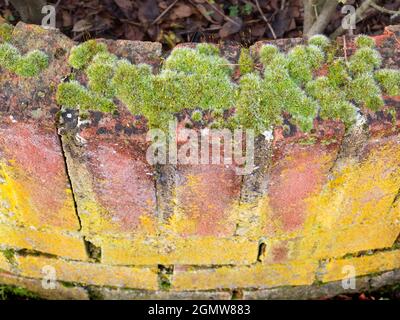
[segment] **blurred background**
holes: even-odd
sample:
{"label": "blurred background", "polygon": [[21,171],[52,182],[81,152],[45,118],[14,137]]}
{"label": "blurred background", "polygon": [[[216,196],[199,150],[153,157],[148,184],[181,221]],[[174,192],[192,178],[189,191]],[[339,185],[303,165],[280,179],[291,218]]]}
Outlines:
{"label": "blurred background", "polygon": [[320,16],[325,20],[314,28],[317,32],[336,36],[344,32],[340,28],[344,15],[340,9],[345,5],[352,5],[357,11],[357,23],[354,33],[376,34],[381,32],[386,25],[400,23],[400,0],[379,1],[363,0],[230,0],[144,0],[137,1],[127,0],[54,0],[50,1],[40,0],[0,0],[0,14],[10,22],[14,24],[21,20],[38,23],[37,13],[35,7],[40,8],[44,3],[56,5],[56,26],[65,34],[78,41],[101,37],[120,39],[157,41],[170,48],[181,42],[209,42],[232,41],[247,45],[261,39],[297,37],[307,33]]}

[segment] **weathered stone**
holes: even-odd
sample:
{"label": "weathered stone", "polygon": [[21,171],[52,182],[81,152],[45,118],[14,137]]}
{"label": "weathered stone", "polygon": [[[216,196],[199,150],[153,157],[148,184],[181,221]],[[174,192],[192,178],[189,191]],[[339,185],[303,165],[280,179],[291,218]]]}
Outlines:
{"label": "weathered stone", "polygon": [[16,250],[24,249],[33,250],[45,253],[76,260],[87,260],[88,257],[83,239],[80,235],[70,235],[55,231],[49,232],[43,232],[28,228],[22,228],[0,223],[0,247],[18,249]]}
{"label": "weathered stone", "polygon": [[88,300],[89,298],[86,290],[82,288],[77,286],[71,287],[67,287],[59,282],[54,282],[55,287],[51,289],[46,289],[43,285],[41,280],[25,278],[6,273],[0,273],[0,284],[13,286],[20,287],[24,288],[36,294],[40,297],[44,299],[53,300]]}
{"label": "weathered stone", "polygon": [[289,285],[311,285],[315,279],[315,272],[318,265],[317,261],[303,261],[299,262],[293,262],[282,264],[273,264],[269,265],[257,264],[252,266],[211,268],[205,269],[188,268],[174,272],[172,280],[172,289],[177,291],[192,290],[201,290],[247,288],[264,288]]}
{"label": "weathered stone", "polygon": [[158,290],[158,281],[157,270],[150,268],[122,267],[93,263],[76,262],[42,257],[26,256],[16,256],[17,265],[21,276],[42,279],[50,274],[50,268],[54,268],[54,275],[56,280],[103,286],[110,286],[131,288],[135,289]]}
{"label": "weathered stone", "polygon": [[349,271],[346,267],[350,267],[354,268],[355,275],[358,276],[387,271],[400,268],[400,250],[394,250],[392,251],[382,252],[374,254],[370,256],[364,256],[353,258],[334,260],[330,261],[326,266],[326,268],[321,281],[327,282],[334,281],[342,279],[347,275]]}
{"label": "weathered stone", "polygon": [[124,289],[113,289],[107,288],[91,287],[91,291],[92,289],[100,299],[109,300],[231,300],[231,293],[226,291],[191,291],[179,292],[157,291],[144,291]]}
{"label": "weathered stone", "polygon": [[38,76],[33,79],[20,77],[3,69],[0,81],[0,209],[2,213],[2,218],[10,219],[24,225],[39,228],[52,228],[76,231],[80,228],[74,207],[73,199],[65,169],[65,165],[58,135],[55,124],[55,115],[59,108],[55,102],[55,93],[58,83],[69,74],[69,68],[66,62],[66,54],[73,45],[72,41],[60,33],[53,30],[46,30],[41,27],[19,23],[14,29],[11,43],[24,53],[29,50],[38,49],[43,50],[49,57],[49,67]]}

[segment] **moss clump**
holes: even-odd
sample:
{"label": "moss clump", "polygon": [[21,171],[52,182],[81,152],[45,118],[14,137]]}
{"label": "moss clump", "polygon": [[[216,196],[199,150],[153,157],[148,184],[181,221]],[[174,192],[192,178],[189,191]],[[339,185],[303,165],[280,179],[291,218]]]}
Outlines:
{"label": "moss clump", "polygon": [[115,91],[111,84],[111,80],[113,76],[117,61],[118,60],[116,56],[108,53],[109,52],[102,52],[95,55],[91,64],[87,68],[86,72],[88,77],[88,85],[91,90],[96,93],[104,96],[108,98],[112,98],[115,94]]}
{"label": "moss clump", "polygon": [[0,66],[8,70],[13,71],[17,63],[21,58],[21,56],[18,49],[8,43],[2,43],[4,44],[0,44]]}
{"label": "moss clump", "polygon": [[105,44],[96,42],[95,40],[90,40],[77,46],[72,49],[69,57],[69,61],[70,65],[76,69],[82,69],[88,65],[91,61],[95,55],[101,52],[107,52],[107,48]]}
{"label": "moss clump", "polygon": [[355,46],[358,48],[375,48],[376,45],[374,39],[366,35],[358,35],[355,39]]}
{"label": "moss clump", "polygon": [[384,106],[384,102],[382,97],[382,93],[379,87],[376,83],[372,74],[368,73],[365,73],[354,78],[351,82],[349,87],[348,94],[349,98],[373,111],[377,111]]}
{"label": "moss clump", "polygon": [[382,63],[382,59],[379,52],[369,47],[363,47],[358,49],[350,59],[349,66],[350,71],[355,75],[359,75],[364,73],[373,72],[375,69],[380,67]]}
{"label": "moss clump", "polygon": [[235,119],[236,125],[238,125],[245,129],[254,129],[257,134],[261,133],[272,128],[273,126],[282,122],[281,117],[281,105],[277,103],[275,99],[269,102],[269,98],[275,93],[266,91],[268,95],[263,94],[267,88],[266,87],[264,82],[258,74],[254,73],[244,75],[240,80],[239,88],[237,93],[236,104],[236,112]]}
{"label": "moss clump", "polygon": [[40,297],[39,297],[34,293],[23,288],[15,286],[5,285],[0,285],[0,300],[40,300]]}
{"label": "moss clump", "polygon": [[214,55],[218,56],[220,54],[220,50],[215,45],[207,43],[199,43],[196,48],[199,53],[205,55]]}
{"label": "moss clump", "polygon": [[89,91],[82,85],[75,81],[59,84],[58,90],[56,96],[57,103],[66,107],[74,108],[79,109],[83,111],[92,110],[97,110],[105,112],[112,112],[115,108],[115,107],[112,101],[93,93]]}
{"label": "moss clump", "polygon": [[48,66],[48,56],[43,52],[38,50],[34,50],[21,57],[17,62],[14,67],[14,71],[15,73],[24,77],[33,77],[37,75]]}
{"label": "moss clump", "polygon": [[191,119],[196,122],[200,122],[201,121],[203,117],[203,113],[199,110],[195,110],[195,112],[194,110],[191,116]]}
{"label": "moss clump", "polygon": [[7,23],[2,23],[4,24],[0,24],[0,41],[5,42],[9,42],[11,39],[12,38],[13,26]]}
{"label": "moss clump", "polygon": [[315,35],[309,38],[311,39],[308,40],[308,44],[311,45],[317,46],[318,47],[324,51],[330,46],[330,39],[323,35]]}
{"label": "moss clump", "polygon": [[269,44],[262,46],[259,53],[260,58],[260,62],[265,66],[270,64],[277,55],[279,55],[279,50],[277,46]]}
{"label": "moss clump", "polygon": [[381,85],[385,93],[390,96],[399,96],[400,94],[400,72],[399,70],[387,69],[383,69],[376,71],[375,76],[376,81]]}
{"label": "moss clump", "polygon": [[[255,129],[256,133],[261,133],[282,123],[282,114],[288,115],[291,122],[305,132],[309,132],[313,127],[315,118],[342,120],[348,127],[355,121],[358,108],[364,107],[374,111],[378,110],[384,105],[378,81],[385,91],[391,94],[399,94],[399,72],[394,70],[375,70],[380,67],[382,60],[378,52],[374,49],[369,40],[363,39],[358,41],[357,50],[348,62],[342,58],[335,58],[335,48],[331,47],[328,39],[322,35],[310,38],[308,45],[299,45],[290,50],[287,54],[280,52],[276,46],[267,44],[259,49],[260,61],[265,66],[261,74],[255,68],[248,49],[242,49],[239,61],[241,77],[237,84],[232,81],[233,68],[229,61],[219,55],[219,50],[216,46],[208,44],[200,44],[193,48],[176,48],[164,62],[158,74],[153,74],[151,66],[143,64],[135,65],[126,60],[120,60],[106,50],[105,46],[92,41],[82,44],[72,50],[70,60],[75,67],[83,69],[89,79],[87,88],[74,81],[60,85],[57,100],[62,105],[83,110],[97,110],[109,112],[115,109],[112,99],[116,98],[125,104],[132,114],[145,116],[150,127],[166,129],[170,120],[183,110],[192,110],[192,121],[201,122],[204,110],[211,112],[213,120],[211,127],[238,127]],[[324,65],[327,72],[325,76],[318,76],[318,72]],[[226,110],[236,111],[227,118]],[[5,50],[2,57],[6,57],[10,54]]]}
{"label": "moss clump", "polygon": [[318,101],[320,107],[319,112],[320,117],[325,120],[330,119],[343,121],[346,126],[350,126],[355,121],[357,110],[355,106],[347,100],[345,92],[340,86],[335,84],[329,77],[321,77],[307,84],[307,89],[308,94]]}
{"label": "moss clump", "polygon": [[312,80],[313,76],[313,71],[321,67],[324,61],[325,56],[322,50],[318,47],[313,45],[305,46],[300,45],[293,48],[288,54],[288,67],[290,75],[295,82],[300,85]]}
{"label": "moss clump", "polygon": [[17,48],[8,43],[0,44],[0,66],[23,77],[33,77],[39,75],[41,71],[47,67],[49,63],[47,55],[41,51],[37,50],[30,51],[26,55],[22,56]]}
{"label": "moss clump", "polygon": [[240,74],[243,75],[250,73],[254,71],[254,62],[250,54],[250,50],[247,48],[242,48],[241,51],[239,61],[239,66]]}

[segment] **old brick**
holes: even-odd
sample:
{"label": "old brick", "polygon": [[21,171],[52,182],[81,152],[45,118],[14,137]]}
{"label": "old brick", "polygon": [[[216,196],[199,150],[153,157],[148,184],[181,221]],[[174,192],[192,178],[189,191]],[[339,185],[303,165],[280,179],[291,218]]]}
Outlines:
{"label": "old brick", "polygon": [[0,284],[21,287],[26,289],[36,294],[40,297],[44,299],[53,300],[88,300],[89,298],[86,290],[80,287],[67,287],[62,284],[58,282],[55,282],[55,289],[45,289],[43,285],[41,280],[25,278],[6,273],[0,273]]}
{"label": "old brick", "polygon": [[251,266],[235,267],[225,267],[210,269],[175,271],[172,280],[172,286],[173,290],[204,290],[233,288],[264,288],[289,285],[308,285],[312,284],[315,278],[315,273],[317,266],[317,261],[303,261],[299,262],[294,262],[283,264],[275,264],[267,265],[259,264]]}
{"label": "old brick", "polygon": [[[86,284],[99,285],[105,285],[119,287],[124,287],[137,289],[158,290],[158,279],[156,270],[148,268],[122,267],[110,266],[102,264],[66,261],[64,260],[30,256],[17,256],[16,258],[21,276],[36,278],[44,278],[48,267],[53,267],[55,270],[55,275],[57,280]],[[42,268],[47,266],[47,268]]]}
{"label": "old brick", "polygon": [[0,224],[0,246],[9,247],[16,249],[26,249],[38,251],[63,257],[76,260],[87,260],[88,258],[83,240],[80,236],[72,236],[53,231],[51,232],[43,232],[28,228],[24,228],[14,227],[10,225]]}
{"label": "old brick", "polygon": [[400,268],[400,250],[393,250],[395,251],[382,252],[376,253],[372,255],[368,256],[364,256],[353,258],[334,260],[331,261],[327,264],[325,272],[322,278],[322,281],[326,282],[338,280],[342,279],[347,276],[348,270],[343,268],[348,266],[353,267],[356,274],[356,276],[366,275],[367,274],[381,272],[390,270]]}

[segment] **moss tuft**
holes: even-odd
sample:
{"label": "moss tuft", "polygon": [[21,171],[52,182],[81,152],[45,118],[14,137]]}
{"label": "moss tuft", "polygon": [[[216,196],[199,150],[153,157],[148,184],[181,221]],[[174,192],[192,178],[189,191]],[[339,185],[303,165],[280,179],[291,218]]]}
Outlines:
{"label": "moss tuft", "polygon": [[279,54],[279,50],[277,46],[269,44],[267,44],[262,46],[259,52],[260,58],[261,63],[265,66],[269,65],[275,57]]}
{"label": "moss tuft", "polygon": [[308,40],[308,44],[311,45],[317,46],[318,47],[324,51],[330,46],[330,42],[331,43],[329,38],[323,35],[315,35],[309,38],[311,39]]}
{"label": "moss tuft", "polygon": [[380,67],[382,63],[382,58],[378,51],[368,47],[365,47],[358,49],[350,59],[349,66],[350,71],[356,76],[365,73],[371,72],[375,69]]}
{"label": "moss tuft", "polygon": [[91,90],[96,93],[104,96],[108,98],[112,98],[115,94],[115,91],[111,84],[111,79],[113,76],[117,61],[117,57],[107,52],[102,52],[94,56],[92,63],[88,67],[86,71],[89,80],[88,85]]}
{"label": "moss tuft", "polygon": [[191,116],[191,119],[196,122],[200,122],[201,121],[203,117],[203,113],[199,110],[195,110],[195,112],[194,110]]}
{"label": "moss tuft", "polygon": [[17,63],[21,58],[21,56],[18,49],[8,43],[2,43],[4,44],[0,44],[0,66],[8,70],[12,71],[14,70]]}
{"label": "moss tuft", "polygon": [[219,48],[215,45],[207,43],[199,43],[196,48],[199,53],[205,55],[217,55],[217,57],[220,53],[220,52]]}
{"label": "moss tuft", "polygon": [[366,35],[358,35],[355,39],[354,43],[357,48],[375,48],[376,44],[374,39]]}
{"label": "moss tuft", "polygon": [[82,85],[75,81],[70,82],[62,83],[58,86],[56,97],[57,103],[61,105],[66,107],[75,108],[83,111],[92,110],[96,110],[106,112],[112,112],[115,108],[115,106],[111,100],[102,97],[96,94],[90,92]]}
{"label": "moss tuft", "polygon": [[399,70],[389,69],[383,69],[376,71],[375,76],[376,81],[381,85],[385,93],[390,96],[399,96],[400,94],[400,72]]}
{"label": "moss tuft", "polygon": [[373,111],[377,111],[385,105],[383,100],[381,91],[379,87],[376,83],[372,74],[368,73],[365,73],[354,78],[350,83],[348,93],[348,97],[358,103]]}
{"label": "moss tuft", "polygon": [[12,38],[13,26],[7,23],[2,23],[4,24],[0,24],[0,41],[5,42],[9,42],[11,39]]}
{"label": "moss tuft", "polygon": [[95,40],[90,40],[77,46],[72,49],[69,57],[69,61],[70,65],[76,69],[82,69],[86,67],[92,60],[94,56],[98,53],[103,52],[107,52],[107,48],[105,44],[96,42]]}
{"label": "moss tuft", "polygon": [[33,77],[38,75],[43,70],[47,67],[49,62],[48,57],[44,52],[38,50],[34,50],[21,57],[17,62],[14,67],[14,71],[15,73],[24,77]]}
{"label": "moss tuft", "polygon": [[18,49],[8,43],[0,44],[0,66],[23,77],[33,77],[39,75],[41,71],[48,67],[49,62],[47,55],[41,51],[37,50],[32,51],[23,56],[20,54]]}
{"label": "moss tuft", "polygon": [[239,61],[239,66],[240,74],[243,75],[250,73],[254,71],[254,62],[250,54],[250,52],[248,48],[242,48],[241,51]]}

